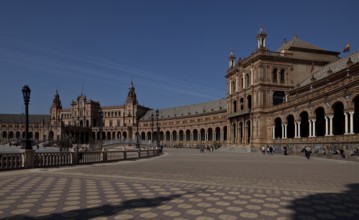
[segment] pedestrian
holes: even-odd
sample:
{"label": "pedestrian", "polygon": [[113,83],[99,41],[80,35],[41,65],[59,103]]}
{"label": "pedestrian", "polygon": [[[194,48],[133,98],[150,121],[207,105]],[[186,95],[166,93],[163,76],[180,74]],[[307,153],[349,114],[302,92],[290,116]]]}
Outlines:
{"label": "pedestrian", "polygon": [[340,155],[342,159],[345,159],[344,149],[340,149],[339,152]]}
{"label": "pedestrian", "polygon": [[283,147],[284,151],[284,155],[288,155],[287,152],[287,147],[285,146]]}
{"label": "pedestrian", "polygon": [[308,147],[305,147],[305,155],[307,159],[310,159],[311,150],[310,146],[306,146]]}
{"label": "pedestrian", "polygon": [[270,149],[270,155],[273,155],[273,147],[271,145],[269,151]]}
{"label": "pedestrian", "polygon": [[262,146],[262,155],[265,155],[265,146]]}
{"label": "pedestrian", "polygon": [[270,153],[270,149],[268,145],[267,146],[267,150],[266,148],[267,151],[268,156]]}

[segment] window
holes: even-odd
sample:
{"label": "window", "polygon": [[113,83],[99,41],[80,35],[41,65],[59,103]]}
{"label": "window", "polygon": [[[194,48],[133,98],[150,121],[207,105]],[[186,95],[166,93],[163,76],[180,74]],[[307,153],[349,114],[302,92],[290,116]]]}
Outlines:
{"label": "window", "polygon": [[280,74],[280,83],[283,84],[285,83],[285,73],[284,69],[281,69]]}
{"label": "window", "polygon": [[273,98],[272,96],[273,100],[272,101],[273,105],[275,105],[283,103],[285,99],[285,93],[282,91],[275,91],[273,94]]}
{"label": "window", "polygon": [[272,72],[272,81],[273,83],[277,83],[277,68],[274,68]]}

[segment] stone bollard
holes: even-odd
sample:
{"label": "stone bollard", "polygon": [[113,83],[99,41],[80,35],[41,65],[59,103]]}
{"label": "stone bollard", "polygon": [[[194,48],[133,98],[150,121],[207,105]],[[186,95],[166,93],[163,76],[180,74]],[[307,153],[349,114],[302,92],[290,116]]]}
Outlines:
{"label": "stone bollard", "polygon": [[23,165],[22,163],[23,168],[33,168],[34,166],[34,161],[35,151],[33,150],[28,149],[24,149],[23,152],[24,157],[23,160]]}

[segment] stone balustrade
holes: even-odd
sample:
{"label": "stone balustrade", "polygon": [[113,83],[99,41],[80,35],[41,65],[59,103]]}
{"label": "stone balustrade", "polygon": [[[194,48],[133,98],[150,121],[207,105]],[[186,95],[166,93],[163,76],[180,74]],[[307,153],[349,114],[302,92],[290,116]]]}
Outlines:
{"label": "stone balustrade", "polygon": [[145,150],[134,150],[112,151],[83,152],[45,152],[37,153],[33,150],[27,150],[22,153],[0,153],[0,170],[7,170],[29,168],[54,167],[61,166],[66,166],[80,164],[89,164],[96,163],[111,162],[125,160],[131,160],[156,156],[160,155],[161,151],[157,149],[149,149]]}

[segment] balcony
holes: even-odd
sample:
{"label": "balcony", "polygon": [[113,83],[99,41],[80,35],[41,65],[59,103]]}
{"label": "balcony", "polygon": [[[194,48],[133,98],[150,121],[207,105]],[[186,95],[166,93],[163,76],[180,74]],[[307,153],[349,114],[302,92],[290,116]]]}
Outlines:
{"label": "balcony", "polygon": [[230,113],[228,114],[228,118],[231,118],[244,115],[249,114],[251,113],[251,109],[247,110],[241,110],[237,112]]}

